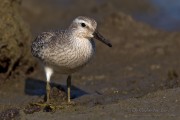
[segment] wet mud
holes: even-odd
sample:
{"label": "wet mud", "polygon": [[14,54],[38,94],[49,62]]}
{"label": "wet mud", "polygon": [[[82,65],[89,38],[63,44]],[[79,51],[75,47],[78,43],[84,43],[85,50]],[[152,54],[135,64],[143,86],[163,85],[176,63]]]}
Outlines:
{"label": "wet mud", "polygon": [[[24,80],[17,79],[13,81],[7,81],[0,89],[0,112],[1,110],[0,117],[6,113],[10,109],[18,109],[18,113],[11,113],[17,115],[14,117],[20,119],[35,120],[40,118],[44,120],[55,119],[69,120],[67,119],[86,119],[107,120],[112,119],[116,120],[123,119],[132,120],[136,119],[141,120],[160,119],[164,120],[168,119],[179,119],[180,107],[180,82],[179,78],[180,72],[180,58],[179,54],[180,48],[180,44],[179,40],[180,36],[179,32],[167,32],[158,30],[144,23],[135,20],[130,14],[123,10],[115,9],[114,4],[106,2],[102,4],[98,4],[94,1],[89,2],[87,9],[81,4],[81,0],[78,0],[78,2],[74,2],[74,5],[63,8],[54,7],[54,9],[48,6],[45,6],[46,2],[44,2],[42,7],[34,6],[34,10],[30,7],[36,3],[26,1],[23,5],[22,9],[25,10],[21,13],[26,21],[30,24],[34,38],[39,32],[44,31],[52,26],[52,29],[56,29],[56,27],[66,27],[75,16],[80,15],[84,15],[91,16],[98,20],[99,25],[98,28],[101,33],[112,42],[113,46],[111,49],[97,41],[97,53],[95,59],[83,69],[72,76],[72,86],[71,97],[75,105],[69,105],[65,104],[66,98],[66,82],[67,76],[61,75],[57,73],[53,76],[51,83],[52,90],[51,93],[52,102],[63,107],[52,112],[48,112],[39,107],[30,105],[30,103],[39,102],[44,102],[45,96],[45,87],[46,83],[44,73],[40,66],[36,66],[33,74],[29,76],[26,76]],[[154,10],[152,5],[145,2],[144,5],[148,5],[148,10],[152,11]],[[79,9],[74,10],[74,6],[79,6]],[[51,13],[57,10],[60,12]],[[140,10],[138,6],[136,10]],[[85,9],[83,13],[81,9]],[[103,12],[107,10],[106,14]],[[68,12],[70,14],[64,14]]]}

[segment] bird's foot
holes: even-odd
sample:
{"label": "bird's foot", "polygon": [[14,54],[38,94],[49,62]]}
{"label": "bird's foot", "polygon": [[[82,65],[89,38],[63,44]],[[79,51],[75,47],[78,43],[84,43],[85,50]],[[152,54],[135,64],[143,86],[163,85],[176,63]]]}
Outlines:
{"label": "bird's foot", "polygon": [[66,102],[62,103],[63,105],[68,106],[75,106],[77,104],[73,101],[69,101],[71,102]]}
{"label": "bird's foot", "polygon": [[37,106],[43,109],[43,111],[48,112],[54,112],[56,110],[60,109],[64,109],[64,107],[60,105],[56,105],[49,103],[31,103],[32,106]]}
{"label": "bird's foot", "polygon": [[68,105],[72,105],[73,106],[77,104],[73,101],[71,101],[66,104]]}

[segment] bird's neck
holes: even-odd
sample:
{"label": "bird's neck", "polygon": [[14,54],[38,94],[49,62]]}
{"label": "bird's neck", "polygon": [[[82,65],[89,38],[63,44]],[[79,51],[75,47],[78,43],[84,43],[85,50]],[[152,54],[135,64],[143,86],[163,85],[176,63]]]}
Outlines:
{"label": "bird's neck", "polygon": [[80,32],[75,29],[77,28],[71,28],[73,27],[69,28],[70,34],[69,36],[71,40],[70,40],[73,46],[79,48],[86,48],[84,49],[88,48],[93,47],[95,43],[94,42],[92,39],[93,38],[85,38],[83,35],[79,33]]}

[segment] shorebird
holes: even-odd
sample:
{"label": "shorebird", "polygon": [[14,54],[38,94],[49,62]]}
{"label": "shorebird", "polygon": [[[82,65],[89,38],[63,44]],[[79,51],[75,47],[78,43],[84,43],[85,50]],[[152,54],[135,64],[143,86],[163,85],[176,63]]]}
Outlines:
{"label": "shorebird", "polygon": [[93,39],[94,38],[99,40],[107,45],[107,46],[112,47],[111,43],[100,34],[97,30],[97,23],[94,19],[87,17],[83,16],[79,16],[73,20],[69,27],[65,30],[54,31],[44,32],[37,36],[35,40],[33,42],[31,48],[32,55],[40,60],[43,64],[45,72],[47,82],[46,87],[46,94],[47,98],[46,102],[49,103],[50,101],[50,79],[53,73],[54,73],[54,69],[57,68],[59,73],[68,75],[67,82],[67,96],[68,102],[71,102],[70,99],[71,75],[86,65],[91,59],[94,56],[95,52],[95,43]]}

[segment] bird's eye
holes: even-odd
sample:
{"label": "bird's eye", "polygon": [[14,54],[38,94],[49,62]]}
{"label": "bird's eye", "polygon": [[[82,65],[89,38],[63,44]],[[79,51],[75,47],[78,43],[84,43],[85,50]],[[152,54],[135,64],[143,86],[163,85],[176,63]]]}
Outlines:
{"label": "bird's eye", "polygon": [[84,27],[87,25],[85,23],[81,23],[81,26]]}

